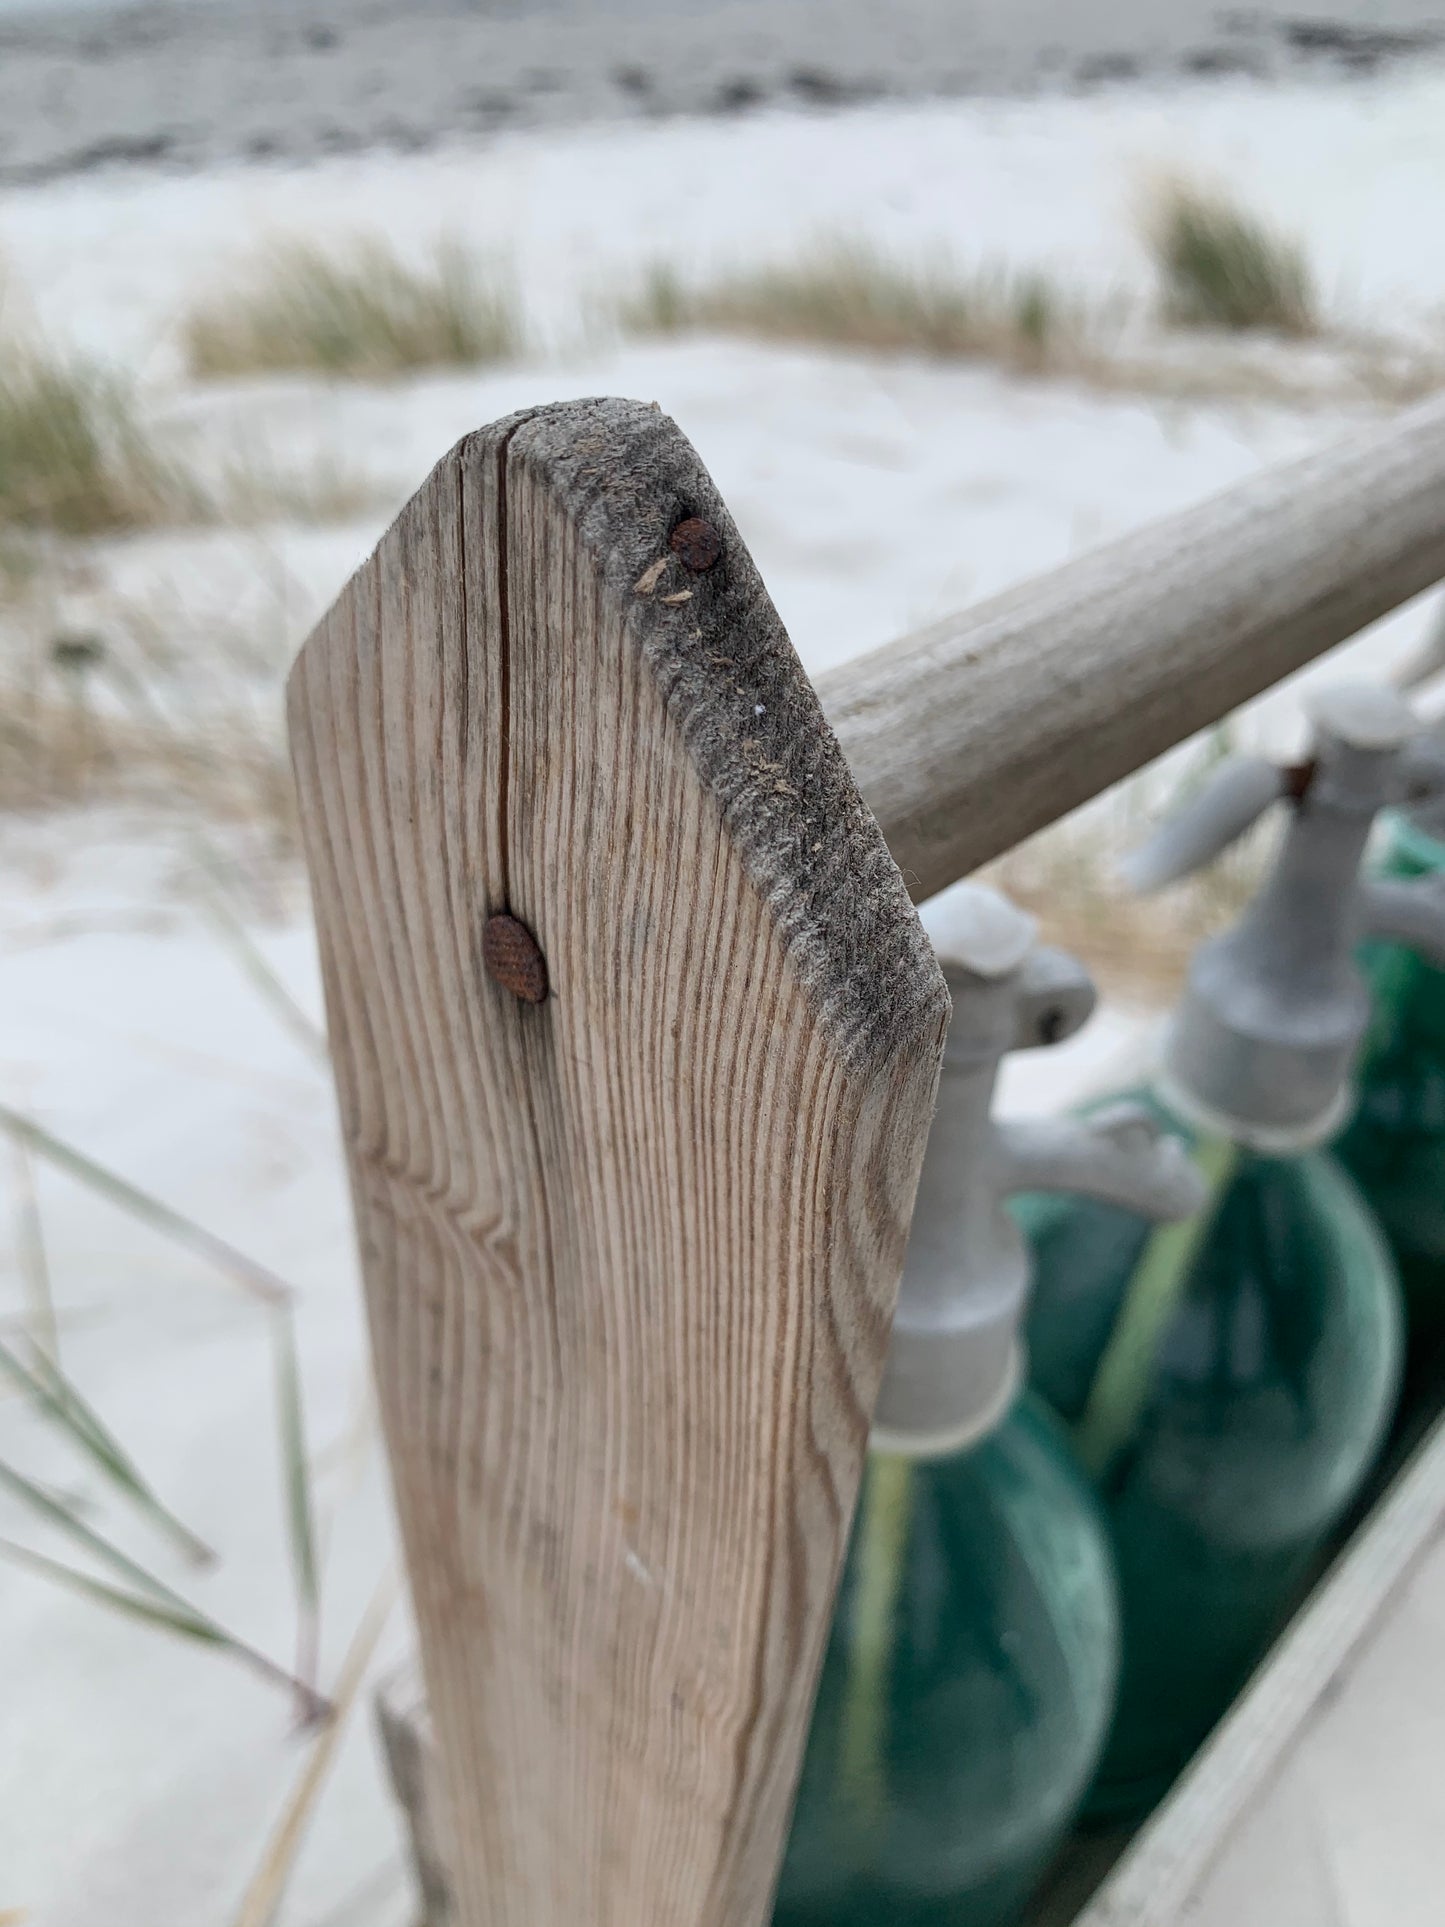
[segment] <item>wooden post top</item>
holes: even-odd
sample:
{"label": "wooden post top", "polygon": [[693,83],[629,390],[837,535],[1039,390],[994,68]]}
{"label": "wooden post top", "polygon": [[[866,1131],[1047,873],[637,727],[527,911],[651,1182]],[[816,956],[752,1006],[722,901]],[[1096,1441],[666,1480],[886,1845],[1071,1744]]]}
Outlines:
{"label": "wooden post top", "polygon": [[881,1370],[947,1019],[948,995],[905,890],[724,504],[676,424],[645,404],[591,400],[526,412],[467,438],[440,463],[304,648],[290,682],[291,730],[381,1400],[443,1771],[453,1804],[459,1927],[745,1927],[766,1919]]}

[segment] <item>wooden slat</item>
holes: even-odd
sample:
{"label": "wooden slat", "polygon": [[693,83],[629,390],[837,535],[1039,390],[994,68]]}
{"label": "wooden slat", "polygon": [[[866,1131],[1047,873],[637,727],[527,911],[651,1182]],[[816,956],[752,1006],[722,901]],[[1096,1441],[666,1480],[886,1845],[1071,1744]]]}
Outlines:
{"label": "wooden slat", "polygon": [[1445,399],[1438,399],[1328,450],[1259,476],[946,621],[842,665],[819,680],[819,695],[859,785],[917,902],[974,870],[1445,576]]}
{"label": "wooden slat", "polygon": [[[588,403],[538,411],[467,439],[439,466],[304,649],[290,683],[292,735],[380,1394],[438,1744],[456,1826],[459,1927],[743,1927],[765,1919],[877,1388],[946,1022],[947,994],[906,895],[725,509],[675,425],[641,404]],[[504,910],[536,934],[551,983],[546,1003],[522,1004],[482,970],[483,926]],[[692,574],[668,546],[677,523],[699,515],[721,534],[722,560]]]}

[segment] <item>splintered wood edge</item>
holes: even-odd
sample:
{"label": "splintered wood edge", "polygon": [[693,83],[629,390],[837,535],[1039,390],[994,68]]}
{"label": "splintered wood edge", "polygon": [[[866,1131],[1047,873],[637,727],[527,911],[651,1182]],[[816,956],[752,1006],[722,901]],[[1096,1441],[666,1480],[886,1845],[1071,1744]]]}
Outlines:
{"label": "splintered wood edge", "polygon": [[[793,968],[847,1069],[857,1073],[894,1050],[900,1040],[946,1023],[949,995],[897,867],[851,773],[735,523],[695,450],[674,421],[654,405],[597,398],[525,412],[461,442],[450,458],[463,466],[502,447],[505,461],[545,471],[549,487],[563,499],[607,589],[631,610],[629,628],[702,782],[717,803],[752,884],[768,905]],[[721,556],[708,570],[692,573],[668,546],[672,530],[691,518],[710,523],[722,540]]]}

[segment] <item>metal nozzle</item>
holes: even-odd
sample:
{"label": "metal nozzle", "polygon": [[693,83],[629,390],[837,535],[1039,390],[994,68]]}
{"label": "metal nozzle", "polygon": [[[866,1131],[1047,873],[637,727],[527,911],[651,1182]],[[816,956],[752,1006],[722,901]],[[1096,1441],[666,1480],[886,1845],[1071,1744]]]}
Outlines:
{"label": "metal nozzle", "polygon": [[1348,685],[1325,691],[1309,704],[1316,738],[1313,760],[1294,772],[1275,771],[1253,758],[1229,766],[1150,841],[1133,865],[1136,880],[1175,880],[1223,852],[1274,802],[1289,797],[1294,809],[1271,873],[1234,928],[1197,950],[1166,1051],[1165,1080],[1170,1098],[1211,1128],[1267,1150],[1285,1150],[1324,1140],[1337,1128],[1348,1105],[1349,1081],[1369,1017],[1368,990],[1354,958],[1361,937],[1385,933],[1435,956],[1445,944],[1445,898],[1432,881],[1382,885],[1360,877],[1361,864],[1374,820],[1382,809],[1445,780],[1445,758],[1422,754],[1419,720],[1393,689]]}

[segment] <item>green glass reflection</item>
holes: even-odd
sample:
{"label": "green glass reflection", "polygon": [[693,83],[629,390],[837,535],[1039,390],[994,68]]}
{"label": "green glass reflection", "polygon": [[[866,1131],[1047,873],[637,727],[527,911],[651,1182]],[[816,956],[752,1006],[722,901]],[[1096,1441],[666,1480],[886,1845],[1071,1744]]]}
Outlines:
{"label": "green glass reflection", "polygon": [[1117,1669],[1117,1607],[1105,1531],[1096,1503],[1051,1415],[1026,1396],[994,1432],[960,1454],[931,1462],[871,1454],[835,1612],[773,1920],[780,1927],[1000,1927],[1015,1919],[1075,1814],[1107,1728]]}
{"label": "green glass reflection", "polygon": [[[1268,1159],[1221,1140],[1201,1142],[1173,1119],[1213,1182],[1211,1202],[1188,1234],[1171,1226],[1159,1231],[1120,1209],[1075,1199],[1037,1196],[1018,1203],[1036,1258],[1035,1293],[1027,1327],[1032,1384],[1067,1421],[1096,1480],[1112,1530],[1122,1606],[1123,1659],[1118,1706],[1088,1811],[1098,1817],[1139,1814],[1159,1798],[1233,1699],[1294,1605],[1324,1546],[1370,1469],[1392,1412],[1400,1375],[1401,1317],[1395,1268],[1377,1226],[1347,1174],[1327,1152]],[[1161,1237],[1176,1238],[1174,1271],[1157,1263]]]}
{"label": "green glass reflection", "polygon": [[[1445,972],[1395,944],[1371,944],[1361,956],[1372,989],[1373,1017],[1360,1075],[1358,1109],[1337,1150],[1379,1218],[1394,1251],[1405,1289],[1412,1346],[1434,1350],[1445,1337]],[[1393,817],[1380,871],[1407,879],[1445,871],[1445,845],[1399,816]]]}

